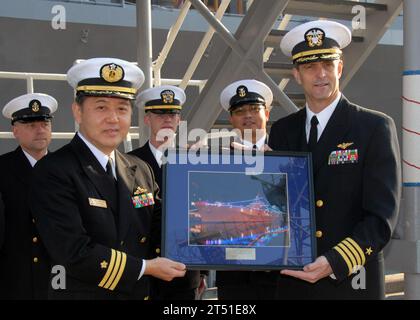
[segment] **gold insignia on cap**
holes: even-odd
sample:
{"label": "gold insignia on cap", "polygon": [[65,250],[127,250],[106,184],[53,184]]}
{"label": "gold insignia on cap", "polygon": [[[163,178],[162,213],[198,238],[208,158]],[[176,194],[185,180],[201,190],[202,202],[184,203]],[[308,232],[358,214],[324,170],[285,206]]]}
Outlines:
{"label": "gold insignia on cap", "polygon": [[112,83],[120,81],[124,76],[124,71],[122,67],[114,63],[110,63],[105,65],[101,67],[100,74],[101,74],[101,78],[108,82]]}
{"label": "gold insignia on cap", "polygon": [[348,147],[354,144],[353,142],[348,142],[350,143],[342,143],[338,145],[337,146],[337,147],[342,149],[344,150]]}
{"label": "gold insignia on cap", "polygon": [[35,100],[31,102],[30,105],[31,108],[33,112],[38,112],[40,109],[40,103],[36,100]]}
{"label": "gold insignia on cap", "polygon": [[106,269],[108,266],[108,262],[104,260],[104,262],[103,260],[100,264],[102,269]]}
{"label": "gold insignia on cap", "polygon": [[147,189],[146,188],[138,187],[137,186],[136,192],[135,190],[134,195],[136,195],[143,194],[147,192]]}
{"label": "gold insignia on cap", "polygon": [[371,255],[373,251],[371,247],[370,247],[366,249],[366,253],[367,255]]}
{"label": "gold insignia on cap", "polygon": [[305,39],[307,43],[308,46],[312,48],[322,46],[324,40],[325,34],[326,33],[322,30],[318,28],[314,28],[309,30],[305,33]]}
{"label": "gold insignia on cap", "polygon": [[161,99],[164,104],[170,104],[174,102],[174,97],[175,95],[173,91],[171,90],[166,90],[162,91],[160,95],[161,95]]}
{"label": "gold insignia on cap", "polygon": [[237,95],[242,98],[246,96],[247,92],[248,91],[246,86],[239,86],[237,89]]}

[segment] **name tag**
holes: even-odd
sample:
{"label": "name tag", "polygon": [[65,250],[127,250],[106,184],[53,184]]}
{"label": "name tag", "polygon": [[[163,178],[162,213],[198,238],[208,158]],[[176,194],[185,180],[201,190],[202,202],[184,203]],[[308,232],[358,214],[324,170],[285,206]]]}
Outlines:
{"label": "name tag", "polygon": [[105,200],[98,199],[92,198],[88,198],[90,206],[98,207],[103,208],[107,208],[107,204]]}

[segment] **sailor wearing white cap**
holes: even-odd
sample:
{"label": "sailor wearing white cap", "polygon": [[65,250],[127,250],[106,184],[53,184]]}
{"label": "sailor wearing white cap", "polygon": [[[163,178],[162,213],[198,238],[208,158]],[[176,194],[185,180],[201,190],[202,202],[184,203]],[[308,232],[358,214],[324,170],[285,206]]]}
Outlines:
{"label": "sailor wearing white cap", "polygon": [[[180,116],[182,107],[186,100],[185,91],[178,87],[169,85],[165,85],[147,89],[139,94],[136,101],[137,106],[145,111],[144,123],[151,129],[149,141],[140,148],[136,149],[131,153],[150,163],[154,169],[157,182],[161,187],[161,171],[160,169],[162,162],[161,158],[165,148],[174,144],[174,136],[180,121]],[[149,156],[144,158],[145,153]]]}
{"label": "sailor wearing white cap", "polygon": [[151,168],[138,158],[120,153],[117,148],[127,134],[131,123],[131,103],[144,80],[143,72],[135,65],[123,60],[112,58],[92,58],[72,67],[68,72],[68,81],[76,91],[76,99],[72,106],[74,117],[79,126],[79,130],[71,142],[40,163],[35,170],[35,181],[36,189],[32,190],[34,212],[37,216],[38,227],[54,263],[65,266],[67,274],[66,290],[50,290],[53,298],[86,299],[149,299],[147,275],[158,277],[168,281],[185,274],[185,265],[163,258],[148,260],[153,240],[151,229],[154,219],[160,215],[160,206],[154,206],[158,190]]}
{"label": "sailor wearing white cap", "polygon": [[[175,147],[174,137],[180,122],[181,112],[182,108],[186,100],[186,96],[184,90],[178,87],[169,85],[162,85],[142,91],[137,98],[137,106],[145,110],[144,122],[150,129],[150,138],[143,146],[129,153],[132,154],[147,162],[153,170],[156,180],[161,191],[163,190],[162,177],[162,155],[169,146]],[[197,289],[200,284],[200,271],[196,270],[191,270],[186,272],[185,278],[174,279],[171,283],[155,279],[151,283],[151,289],[152,299],[159,300],[194,300]],[[160,250],[161,230],[153,235],[156,237],[154,252],[159,256]]]}
{"label": "sailor wearing white cap", "polygon": [[[220,96],[220,102],[223,108],[230,113],[230,121],[234,129],[238,130],[238,136],[231,145],[231,149],[235,148],[247,150],[265,150],[267,138],[266,127],[270,111],[272,107],[273,95],[271,90],[266,84],[254,79],[243,79],[229,84],[222,92]],[[273,273],[261,271],[239,271],[235,272],[223,271],[217,271],[216,283],[218,288],[218,298],[221,300],[271,300],[275,298],[276,288],[276,279],[278,272]]]}
{"label": "sailor wearing white cap", "polygon": [[[285,54],[291,57],[294,63],[293,73],[296,80],[302,87],[306,98],[306,107],[297,112],[274,123],[270,134],[269,145],[273,150],[290,151],[312,151],[314,179],[317,251],[319,257],[300,271],[284,269],[278,285],[277,299],[384,299],[383,248],[389,241],[396,223],[399,207],[401,182],[399,148],[394,121],[387,115],[361,107],[350,102],[339,91],[339,81],[343,71],[342,50],[351,42],[351,33],[346,26],[332,21],[320,20],[303,24],[289,31],[282,40],[280,47]],[[360,279],[367,285],[361,290],[355,290],[354,284]],[[363,266],[362,278],[353,279]]]}
{"label": "sailor wearing white cap", "polygon": [[272,106],[273,96],[271,89],[266,84],[254,79],[244,79],[232,83],[223,90],[220,96],[220,102],[223,108],[230,113],[230,121],[234,129],[238,129],[238,137],[233,145],[246,149],[251,149],[264,150],[267,138],[266,131],[266,126]]}
{"label": "sailor wearing white cap", "polygon": [[6,118],[11,120],[13,133],[19,145],[14,151],[0,156],[0,202],[0,208],[3,207],[5,218],[5,227],[4,245],[0,250],[0,299],[47,299],[48,286],[50,273],[50,261],[37,230],[30,211],[29,188],[32,180],[33,166],[46,155],[51,141],[51,121],[52,115],[57,109],[57,102],[55,98],[46,94],[38,93],[30,93],[15,98],[6,104],[3,110],[3,114]]}

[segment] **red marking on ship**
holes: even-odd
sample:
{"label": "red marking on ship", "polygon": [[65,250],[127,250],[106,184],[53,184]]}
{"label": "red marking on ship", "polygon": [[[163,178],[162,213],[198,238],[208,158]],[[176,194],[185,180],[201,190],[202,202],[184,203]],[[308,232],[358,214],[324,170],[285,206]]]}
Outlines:
{"label": "red marking on ship", "polygon": [[202,201],[191,203],[197,209],[190,212],[190,232],[194,234],[198,243],[220,243],[225,239],[234,239],[252,242],[252,239],[244,239],[251,237],[270,234],[273,230],[277,229],[282,222],[283,214],[280,210],[276,209],[265,203],[257,196],[254,200],[240,201],[233,203],[212,202]]}

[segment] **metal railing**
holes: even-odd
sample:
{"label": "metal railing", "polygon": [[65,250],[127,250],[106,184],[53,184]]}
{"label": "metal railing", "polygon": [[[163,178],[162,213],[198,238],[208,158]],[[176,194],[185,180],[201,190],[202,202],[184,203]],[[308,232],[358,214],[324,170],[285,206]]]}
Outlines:
{"label": "metal railing", "polygon": [[[251,0],[233,0],[230,5],[226,9],[226,13],[231,14],[238,15],[242,15],[246,14],[248,8],[249,8]],[[152,0],[152,5],[157,6],[163,7],[171,9],[179,9],[183,7],[186,3],[190,1],[186,0]],[[213,12],[217,12],[223,5],[223,0],[202,0],[205,6],[206,6]]]}
{"label": "metal railing", "polygon": [[[103,6],[121,7],[125,7],[127,5],[136,5],[136,0],[60,0],[63,2],[78,4],[83,4]],[[236,15],[244,15],[249,7],[251,0],[233,0],[227,9],[225,13]],[[184,0],[152,0],[151,2],[152,6],[156,6],[171,9],[179,9],[190,1]],[[203,0],[204,4],[213,12],[217,12],[222,5],[223,0]],[[48,1],[58,1],[56,0],[45,0]]]}
{"label": "metal railing", "polygon": [[[128,4],[129,5],[135,5],[136,0],[61,0],[61,1],[70,3],[81,4],[95,5],[106,6],[120,7],[124,7]],[[55,0],[46,0],[49,1],[57,1]]]}
{"label": "metal railing", "polygon": [[[0,71],[0,79],[18,79],[26,81],[26,88],[27,93],[34,93],[34,81],[39,80],[62,81],[66,81],[66,74],[46,73],[38,73],[16,72],[10,72]],[[124,149],[127,153],[132,150],[132,140],[138,140],[139,138],[138,126],[132,126],[124,142]],[[72,139],[77,128],[75,123],[75,132],[52,132],[52,139],[56,139],[60,140],[67,139]],[[206,80],[189,80],[187,85],[197,87],[200,92],[204,87],[206,83]],[[179,86],[183,79],[161,79],[162,84],[173,85]],[[14,139],[13,132],[0,132],[0,139]]]}

